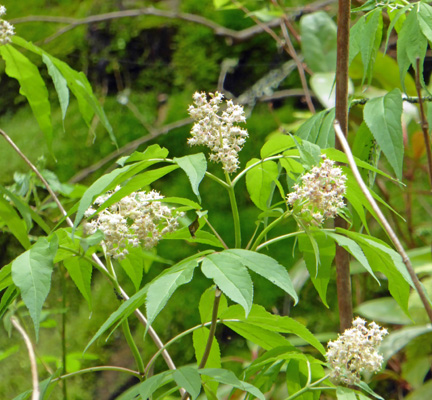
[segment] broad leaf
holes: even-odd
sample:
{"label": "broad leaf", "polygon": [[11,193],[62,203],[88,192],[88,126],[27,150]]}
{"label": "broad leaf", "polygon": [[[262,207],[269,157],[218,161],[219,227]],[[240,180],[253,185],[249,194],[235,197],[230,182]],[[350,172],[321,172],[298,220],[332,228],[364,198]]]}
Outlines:
{"label": "broad leaf", "polygon": [[91,263],[84,259],[79,257],[74,256],[68,258],[64,260],[64,265],[78,289],[87,302],[90,309],[92,309],[91,292],[91,287],[92,267]]}
{"label": "broad leaf", "polygon": [[190,282],[193,276],[194,270],[198,264],[197,259],[193,259],[186,262],[181,262],[170,268],[165,270],[163,274],[156,278],[149,284],[146,302],[146,307],[148,322],[151,325],[155,318],[166,304],[169,299],[178,287]]}
{"label": "broad leaf", "polygon": [[20,85],[20,94],[24,95],[27,99],[34,115],[44,135],[49,149],[52,150],[53,130],[51,120],[51,109],[47,89],[43,80],[40,75],[38,68],[27,58],[13,47],[14,46],[0,46],[0,54],[6,64],[6,74],[11,77],[17,79]]}
{"label": "broad leaf", "polygon": [[28,250],[15,259],[12,263],[12,278],[15,285],[20,289],[22,298],[28,310],[33,321],[36,334],[38,336],[40,317],[43,305],[50,290],[51,280],[51,276],[54,266],[53,262],[57,249],[57,241],[55,236],[50,242],[45,238],[41,238]]}
{"label": "broad leaf", "polygon": [[[334,147],[335,141],[335,135],[333,127],[333,123],[335,116],[335,110],[325,110],[317,113],[303,123],[296,132],[296,136],[300,137],[301,139],[306,140],[317,145],[322,149]],[[316,157],[311,163],[312,165],[317,163]]]}
{"label": "broad leaf", "polygon": [[233,301],[239,304],[244,308],[246,315],[248,314],[252,306],[253,292],[253,283],[247,270],[240,261],[236,261],[233,257],[223,253],[215,253],[204,258],[201,268],[205,276],[210,279],[213,279],[215,283],[223,293]]}
{"label": "broad leaf", "polygon": [[195,154],[178,158],[174,158],[173,160],[187,175],[191,184],[194,193],[201,202],[201,198],[199,192],[199,185],[205,175],[207,168],[207,162],[205,157],[203,153]]}
{"label": "broad leaf", "polygon": [[[267,210],[271,204],[271,198],[274,188],[274,183],[277,179],[279,174],[277,163],[273,161],[266,161],[259,164],[247,171],[246,176],[246,186],[251,199],[258,208],[262,210]],[[259,159],[252,158],[245,167],[249,167],[259,161]]]}
{"label": "broad leaf", "polygon": [[265,143],[262,147],[260,151],[261,158],[264,159],[268,157],[272,156],[276,154],[282,153],[287,149],[295,147],[295,143],[293,137],[288,135],[278,134],[274,134]]}
{"label": "broad leaf", "polygon": [[274,284],[282,289],[294,299],[296,304],[298,302],[298,298],[286,268],[281,265],[274,259],[266,255],[251,251],[240,249],[233,249],[223,252],[226,254],[234,255],[236,259],[251,270],[267,279]]}
{"label": "broad leaf", "polygon": [[399,89],[395,89],[384,96],[372,99],[368,101],[364,109],[364,119],[375,139],[395,172],[398,179],[402,179],[403,155],[404,151],[403,142],[403,137],[401,121],[402,113],[402,98]]}
{"label": "broad leaf", "polygon": [[196,369],[186,366],[181,368],[174,370],[173,377],[178,386],[183,388],[189,393],[192,400],[196,399],[201,391],[201,379],[199,374]]}

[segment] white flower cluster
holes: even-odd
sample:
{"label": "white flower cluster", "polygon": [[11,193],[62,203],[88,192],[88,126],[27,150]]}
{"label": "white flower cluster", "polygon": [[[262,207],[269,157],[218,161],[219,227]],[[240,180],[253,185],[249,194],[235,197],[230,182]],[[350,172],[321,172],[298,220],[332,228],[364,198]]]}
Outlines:
{"label": "white flower cluster", "polygon": [[229,173],[235,172],[239,166],[238,153],[242,148],[248,134],[247,130],[240,128],[234,124],[246,122],[244,111],[242,106],[236,105],[229,99],[226,103],[226,107],[225,111],[220,112],[220,105],[224,99],[222,93],[209,93],[210,100],[208,102],[206,93],[200,93],[196,92],[193,96],[194,102],[196,106],[191,105],[188,109],[189,114],[196,122],[193,126],[191,132],[192,137],[188,139],[188,145],[204,145],[210,148],[212,152],[210,156],[211,161],[222,163],[224,170]]}
{"label": "white flower cluster", "polygon": [[[0,45],[8,44],[11,40],[12,39],[9,38],[15,34],[13,25],[6,21],[1,18],[0,19]],[[1,17],[6,14],[6,9],[2,4],[0,7],[0,17]]]}
{"label": "white flower cluster", "polygon": [[[158,241],[166,234],[175,230],[179,227],[178,218],[183,217],[184,213],[176,211],[161,203],[163,196],[153,190],[147,193],[146,191],[135,192],[123,198],[98,214],[96,219],[83,225],[86,234],[92,234],[99,230],[103,232],[105,236],[103,243],[106,247],[107,254],[114,258],[124,258],[128,253],[127,246],[131,246],[136,247],[142,244],[145,248],[149,249],[157,245]],[[114,191],[111,191],[104,195],[98,197],[94,203],[99,206],[121,188],[117,186]],[[85,212],[85,217],[90,217],[96,210],[91,207]]]}
{"label": "white flower cluster", "polygon": [[327,346],[328,348],[326,356],[332,370],[329,377],[336,383],[342,383],[348,385],[359,383],[360,379],[360,373],[365,371],[373,373],[379,370],[382,366],[383,358],[378,352],[377,349],[388,332],[385,328],[382,328],[374,322],[369,323],[367,328],[365,319],[358,317],[353,321],[353,328],[347,330],[334,341],[330,341]]}
{"label": "white flower cluster", "polygon": [[343,199],[346,189],[345,183],[347,179],[343,173],[341,167],[334,167],[334,161],[328,159],[323,156],[324,160],[319,166],[314,167],[307,173],[301,176],[302,184],[293,186],[293,191],[287,195],[287,203],[294,207],[294,212],[298,211],[303,221],[307,224],[312,224],[319,226],[323,223],[325,219],[334,218],[345,205]]}

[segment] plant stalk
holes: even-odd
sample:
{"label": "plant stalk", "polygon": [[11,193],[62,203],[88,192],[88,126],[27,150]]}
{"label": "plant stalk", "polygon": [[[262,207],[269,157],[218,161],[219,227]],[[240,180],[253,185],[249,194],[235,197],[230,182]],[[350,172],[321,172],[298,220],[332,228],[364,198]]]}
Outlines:
{"label": "plant stalk", "polygon": [[233,216],[234,229],[235,237],[235,248],[241,248],[241,234],[240,219],[239,212],[235,195],[234,187],[232,183],[228,173],[226,171],[225,174],[226,180],[229,186],[227,190],[228,190],[229,197]]}

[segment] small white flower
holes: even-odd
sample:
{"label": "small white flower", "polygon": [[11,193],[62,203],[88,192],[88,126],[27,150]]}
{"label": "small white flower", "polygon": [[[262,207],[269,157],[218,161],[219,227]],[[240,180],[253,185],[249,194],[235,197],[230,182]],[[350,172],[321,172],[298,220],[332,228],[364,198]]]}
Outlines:
{"label": "small white flower", "polygon": [[324,159],[320,166],[313,167],[311,170],[300,177],[301,185],[297,184],[293,186],[293,191],[287,195],[287,203],[293,207],[295,211],[305,224],[312,224],[320,227],[324,221],[329,218],[334,218],[345,205],[343,199],[346,189],[345,183],[347,178],[342,172],[341,167],[334,167],[334,161],[328,159],[323,156]]}
{"label": "small white flower", "polygon": [[383,339],[388,333],[386,329],[382,328],[374,322],[369,323],[367,328],[365,319],[358,317],[353,322],[353,328],[347,330],[334,341],[330,341],[327,346],[328,349],[326,355],[328,361],[331,368],[330,378],[336,383],[342,383],[348,385],[353,385],[360,382],[360,374],[366,371],[372,373],[377,372],[382,367],[383,357],[376,351]]}
{"label": "small white flower", "polygon": [[191,117],[196,121],[192,128],[191,133],[192,137],[188,139],[188,145],[204,145],[210,148],[212,152],[209,157],[211,161],[222,163],[224,170],[229,173],[235,172],[239,168],[238,153],[242,148],[248,134],[247,130],[241,128],[235,125],[237,123],[244,123],[246,120],[242,106],[236,105],[230,100],[226,102],[226,110],[220,113],[220,105],[223,100],[223,95],[218,92],[214,93],[209,93],[210,100],[207,100],[207,94],[197,92],[193,95],[194,105],[189,106],[188,111]]}
{"label": "small white flower", "polygon": [[[128,253],[127,246],[137,247],[141,244],[149,249],[157,245],[157,244],[164,234],[175,231],[179,226],[178,219],[184,215],[184,213],[178,212],[161,203],[163,196],[159,193],[155,191],[147,192],[142,191],[132,193],[100,212],[94,221],[84,223],[84,229],[87,234],[93,234],[99,229],[105,234],[104,243],[108,255],[114,258],[124,258]],[[98,197],[94,202],[97,205],[101,205],[121,188],[118,186],[113,190],[104,195]],[[86,217],[91,216],[96,210],[91,207],[84,213]]]}
{"label": "small white flower", "polygon": [[[0,18],[0,45],[2,45],[7,44],[11,42],[11,37],[15,34],[13,25],[12,25],[8,22]],[[6,9],[2,4],[0,7],[0,17],[6,14]]]}

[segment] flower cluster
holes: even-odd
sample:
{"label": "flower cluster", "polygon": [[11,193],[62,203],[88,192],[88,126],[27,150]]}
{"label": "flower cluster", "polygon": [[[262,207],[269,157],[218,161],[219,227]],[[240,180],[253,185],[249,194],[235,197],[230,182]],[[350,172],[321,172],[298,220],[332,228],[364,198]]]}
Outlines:
{"label": "flower cluster", "polygon": [[[128,253],[127,246],[131,246],[136,247],[142,244],[145,248],[149,249],[157,245],[158,241],[166,234],[175,230],[179,227],[178,218],[183,217],[184,214],[176,211],[161,203],[163,196],[153,190],[148,193],[144,191],[132,193],[100,212],[95,220],[84,224],[84,229],[86,234],[92,234],[101,229],[105,236],[103,243],[105,246],[108,255],[114,258],[124,258]],[[99,206],[120,189],[120,185],[113,190],[97,198],[94,203]],[[91,207],[85,212],[85,217],[89,217],[97,211]]]}
{"label": "flower cluster", "polygon": [[366,321],[358,316],[353,322],[353,328],[347,330],[334,341],[330,341],[327,346],[328,348],[326,355],[328,361],[332,369],[329,377],[336,383],[343,383],[347,385],[352,385],[360,382],[360,373],[365,371],[373,373],[379,370],[382,367],[383,357],[378,353],[377,349],[384,337],[389,332],[384,328],[382,328],[374,322],[369,323],[366,328]]}
{"label": "flower cluster", "polygon": [[196,92],[193,97],[195,105],[189,106],[188,111],[191,117],[196,121],[192,128],[191,133],[192,137],[188,139],[188,145],[204,145],[210,148],[212,152],[210,156],[210,160],[222,163],[224,171],[231,173],[236,171],[239,166],[238,153],[242,148],[248,135],[247,130],[241,128],[234,124],[246,122],[244,111],[242,106],[236,105],[229,99],[226,103],[226,109],[221,112],[220,107],[223,100],[223,95],[217,92],[209,94],[210,100],[207,100],[207,94]]}
{"label": "flower cluster", "polygon": [[343,199],[346,189],[345,183],[347,178],[342,172],[341,167],[334,167],[334,161],[328,159],[323,156],[324,160],[319,166],[314,167],[307,173],[301,176],[301,185],[297,184],[293,186],[293,191],[287,195],[287,203],[295,209],[306,224],[312,224],[319,226],[323,223],[325,219],[334,218],[345,205]]}
{"label": "flower cluster", "polygon": [[11,40],[10,37],[14,35],[15,34],[13,25],[12,25],[8,22],[2,19],[1,17],[6,14],[6,9],[2,4],[0,7],[0,45],[8,44]]}

